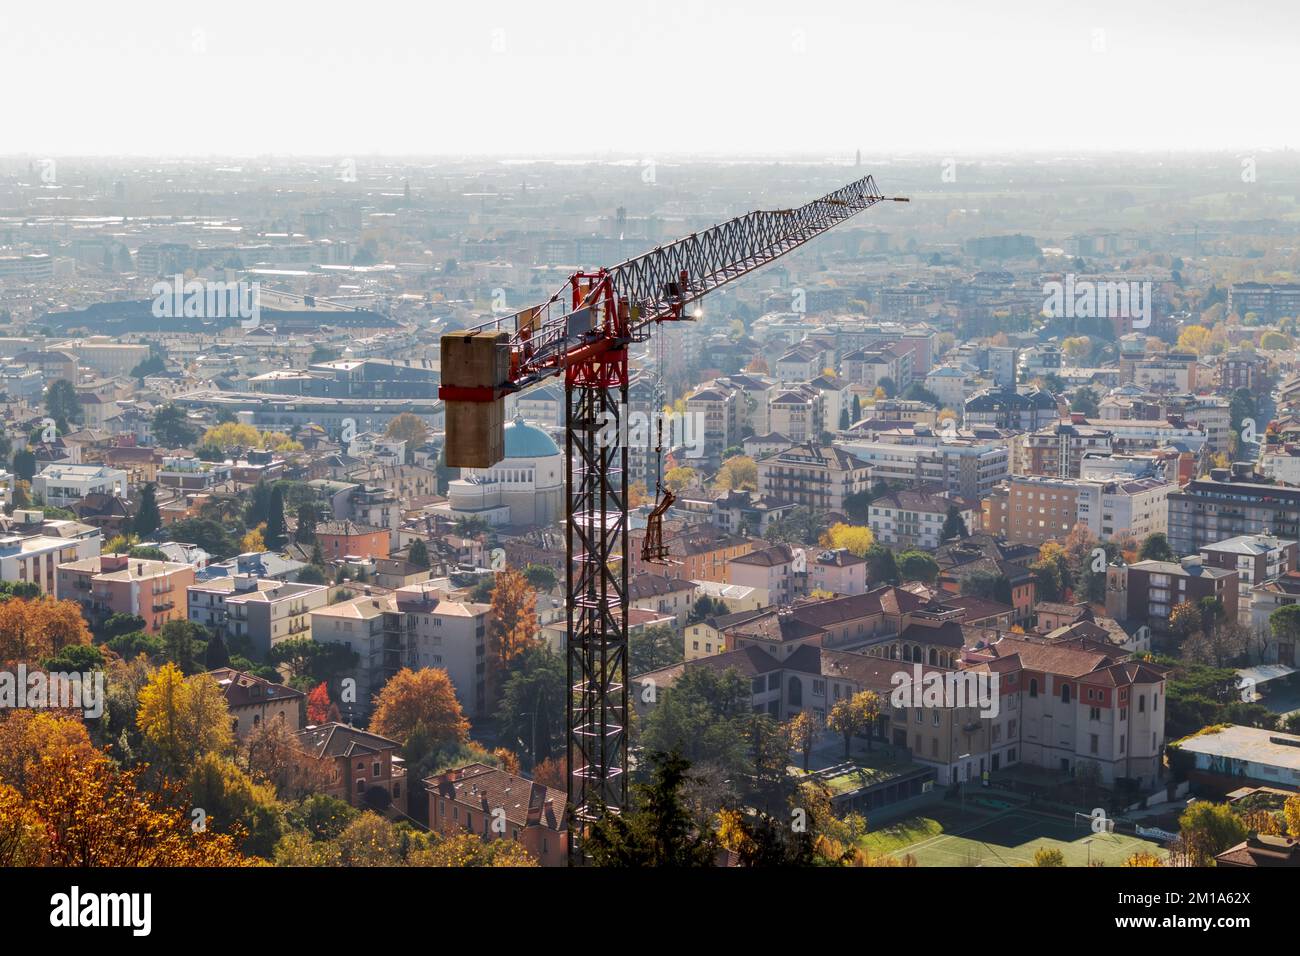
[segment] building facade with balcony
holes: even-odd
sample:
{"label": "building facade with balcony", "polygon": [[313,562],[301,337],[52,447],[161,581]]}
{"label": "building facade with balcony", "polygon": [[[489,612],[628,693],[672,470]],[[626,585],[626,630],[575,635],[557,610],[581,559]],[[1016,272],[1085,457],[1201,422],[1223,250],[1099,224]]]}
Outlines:
{"label": "building facade with balcony", "polygon": [[131,558],[126,555],[101,555],[64,564],[56,569],[57,593],[61,599],[76,600],[82,607],[83,613],[91,623],[101,622],[114,614],[136,615],[143,619],[145,633],[157,633],[170,620],[186,620],[187,612],[186,588],[194,582],[195,570],[191,564]]}

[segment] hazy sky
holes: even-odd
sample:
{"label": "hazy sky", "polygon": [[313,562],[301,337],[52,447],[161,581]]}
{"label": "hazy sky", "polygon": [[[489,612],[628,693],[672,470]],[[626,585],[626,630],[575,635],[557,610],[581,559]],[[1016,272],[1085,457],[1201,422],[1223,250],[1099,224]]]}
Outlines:
{"label": "hazy sky", "polygon": [[0,5],[0,57],[5,81],[0,120],[0,154],[324,155],[509,153],[514,155],[628,153],[862,153],[869,157],[912,151],[957,155],[1026,149],[1077,152],[1140,149],[1240,150],[1300,145],[1293,94],[1300,76],[1300,5],[1291,0],[1135,0],[1087,4],[1029,0],[1003,2],[794,0],[729,3],[716,0],[422,0],[208,2],[73,2]]}

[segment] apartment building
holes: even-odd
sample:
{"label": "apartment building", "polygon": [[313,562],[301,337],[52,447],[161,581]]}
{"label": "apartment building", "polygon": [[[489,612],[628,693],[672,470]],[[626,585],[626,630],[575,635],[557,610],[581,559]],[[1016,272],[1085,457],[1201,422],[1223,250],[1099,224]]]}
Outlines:
{"label": "apartment building", "polygon": [[389,593],[365,595],[310,611],[312,639],[320,643],[339,643],[360,655],[354,675],[357,682],[357,712],[368,713],[373,697],[400,668],[438,667],[447,671],[464,712],[472,718],[482,716],[487,710],[486,677],[486,627],[490,606],[450,600],[428,581]]}
{"label": "apartment building", "polygon": [[290,640],[311,637],[311,612],[328,604],[328,586],[258,579],[247,575],[237,575],[230,579],[234,587],[224,597],[224,613],[223,631],[230,638],[239,642],[247,640],[257,658],[265,659],[275,645]]}
{"label": "apartment building", "polygon": [[57,596],[58,576],[57,569],[64,564],[95,558],[100,554],[102,537],[97,529],[71,521],[46,521],[42,511],[31,509],[17,509],[4,532],[0,534],[0,581],[36,583],[43,594]]}
{"label": "apartment building", "polygon": [[802,589],[807,567],[807,556],[803,549],[796,549],[784,542],[769,547],[753,550],[732,560],[728,565],[729,583],[758,589],[766,595],[765,603],[788,605]]}
{"label": "apartment building", "polygon": [[979,424],[1017,431],[1035,431],[1059,419],[1059,409],[1055,396],[1042,389],[987,389],[976,393],[965,401],[963,422],[968,426]]}
{"label": "apartment building", "polygon": [[97,556],[56,566],[57,593],[60,598],[78,601],[86,618],[93,623],[101,622],[114,614],[136,615],[143,618],[146,633],[157,633],[168,621],[186,619],[186,589],[194,582],[195,570],[191,564],[132,558],[121,554]]}
{"label": "apartment building", "polygon": [[465,714],[473,720],[487,716],[490,704],[487,692],[487,627],[491,609],[489,605],[452,600],[429,581],[398,588],[392,596],[397,612],[401,615],[404,631],[401,640],[407,666],[417,669],[434,667],[446,670]]}
{"label": "apartment building", "polygon": [[1169,618],[1174,608],[1185,603],[1197,606],[1204,598],[1216,598],[1222,603],[1226,620],[1237,620],[1239,615],[1239,589],[1236,570],[1206,565],[1199,556],[1188,556],[1179,563],[1147,560],[1126,566],[1116,565],[1108,566],[1106,606],[1108,616],[1121,620],[1146,624],[1156,634],[1170,633]]}
{"label": "apartment building", "polygon": [[1003,489],[999,489],[984,500],[985,529],[1011,542],[1038,545],[1050,540],[1062,540],[1077,525],[1083,524],[1100,542],[1131,537],[1141,539],[1154,532],[1167,530],[1167,499],[1178,487],[1159,478],[1137,478],[1125,480],[1067,479],[1032,476],[1013,476]]}
{"label": "apartment building", "polygon": [[712,469],[720,465],[723,453],[740,441],[740,422],[744,396],[740,391],[719,382],[714,382],[705,385],[691,393],[686,400],[686,413],[690,416],[692,432],[690,436],[696,442],[703,440],[703,460],[705,467]]}
{"label": "apartment building", "polygon": [[1252,626],[1252,595],[1255,587],[1297,569],[1297,560],[1300,555],[1300,543],[1267,535],[1245,535],[1202,546],[1199,553],[1203,562],[1207,566],[1237,571],[1239,585],[1238,620],[1244,626]]}
{"label": "apartment building", "polygon": [[759,491],[767,497],[794,503],[821,513],[844,511],[844,498],[869,489],[870,469],[866,463],[841,447],[810,442],[763,457],[757,464]]}
{"label": "apartment building", "polygon": [[991,492],[1010,472],[1010,451],[1005,440],[988,440],[961,437],[951,440],[932,435],[913,437],[901,440],[852,440],[837,442],[835,447],[841,448],[868,466],[872,482],[881,481],[908,486],[935,486],[950,494],[977,501]]}
{"label": "apartment building", "polygon": [[818,390],[808,385],[795,385],[774,389],[769,396],[768,426],[771,430],[786,437],[792,443],[797,444],[818,442],[827,425],[822,396]]}
{"label": "apartment building", "polygon": [[1080,478],[1080,466],[1084,456],[1090,453],[1110,454],[1112,433],[1104,428],[1078,424],[1072,421],[1057,423],[1024,436],[1024,474],[1049,477]]}
{"label": "apartment building", "polygon": [[1204,545],[1242,535],[1273,535],[1290,540],[1300,540],[1300,488],[1262,483],[1245,466],[1229,469],[1212,469],[1209,477],[1190,480],[1182,489],[1169,494],[1168,538],[1171,547],[1177,554],[1195,554]]}
{"label": "apartment building", "polygon": [[912,549],[933,550],[945,540],[942,532],[950,509],[956,507],[968,533],[982,528],[983,516],[979,505],[944,492],[934,492],[901,490],[888,493],[872,500],[868,510],[868,524],[878,541],[896,549]]}
{"label": "apartment building", "polygon": [[[675,575],[686,580],[704,580],[729,584],[728,565],[730,561],[752,550],[755,542],[747,538],[725,532],[711,525],[689,527],[672,533],[665,529],[664,540]],[[645,534],[645,529],[631,529],[628,536],[631,553],[630,575],[663,574],[664,565],[642,561],[641,550]]]}

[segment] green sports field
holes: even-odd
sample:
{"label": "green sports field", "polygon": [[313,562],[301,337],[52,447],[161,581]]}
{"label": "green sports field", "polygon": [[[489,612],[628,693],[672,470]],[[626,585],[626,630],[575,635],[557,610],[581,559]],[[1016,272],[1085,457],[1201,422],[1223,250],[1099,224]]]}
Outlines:
{"label": "green sports field", "polygon": [[1074,827],[1070,821],[1023,809],[1000,813],[963,811],[955,807],[939,806],[922,814],[865,834],[860,845],[871,854],[886,853],[900,858],[910,853],[920,866],[1032,866],[1035,852],[1042,848],[1061,849],[1067,866],[1084,866],[1090,860],[1116,867],[1134,853],[1142,849],[1163,857],[1166,853],[1159,844],[1124,834],[1094,834],[1085,826]]}

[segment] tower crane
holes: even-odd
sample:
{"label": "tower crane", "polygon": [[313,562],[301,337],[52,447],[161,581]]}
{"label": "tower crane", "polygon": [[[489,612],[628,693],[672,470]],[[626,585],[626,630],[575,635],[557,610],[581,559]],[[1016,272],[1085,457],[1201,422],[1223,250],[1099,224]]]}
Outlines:
{"label": "tower crane", "polygon": [[[574,274],[545,302],[442,337],[440,398],[445,402],[445,460],[449,467],[489,468],[504,457],[504,397],[553,376],[564,376],[566,403],[565,429],[567,670],[570,691],[566,715],[570,861],[581,861],[590,824],[604,813],[618,813],[627,805],[628,687],[628,450],[625,435],[629,379],[629,346],[647,341],[655,325],[688,319],[686,308],[716,288],[756,270],[879,202],[909,200],[882,195],[870,175],[794,209],[753,211],[611,267]],[[643,559],[654,561],[664,557],[660,522],[672,499],[663,491],[648,523]]]}

